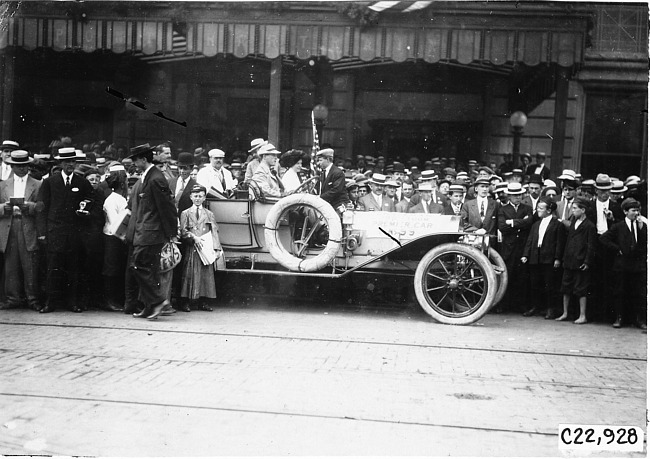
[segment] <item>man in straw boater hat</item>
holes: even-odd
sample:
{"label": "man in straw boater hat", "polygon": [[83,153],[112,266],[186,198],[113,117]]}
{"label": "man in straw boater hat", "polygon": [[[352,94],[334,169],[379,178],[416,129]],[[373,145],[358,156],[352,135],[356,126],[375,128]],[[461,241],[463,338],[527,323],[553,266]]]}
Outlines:
{"label": "man in straw boater hat", "polygon": [[258,154],[259,149],[263,146],[267,144],[268,142],[261,138],[256,138],[250,142],[251,147],[248,151],[251,159],[247,162],[246,171],[244,177],[244,182],[249,183],[258,167],[260,163],[260,158]]}
{"label": "man in straw boater hat", "polygon": [[6,161],[10,156],[11,152],[20,148],[19,143],[12,140],[4,140],[0,148],[1,153],[0,172],[0,180],[6,180],[10,177],[12,173],[12,169],[10,165]]}
{"label": "man in straw boater hat", "polygon": [[384,194],[384,187],[386,183],[386,176],[379,173],[374,173],[369,181],[371,192],[360,198],[358,203],[362,211],[384,211],[395,212],[395,204],[388,198]]}
{"label": "man in straw boater hat", "polygon": [[29,165],[33,161],[26,150],[13,150],[5,162],[11,166],[13,173],[11,177],[7,180],[0,182],[0,202],[5,204],[0,207],[0,250],[4,255],[5,289],[7,300],[7,306],[11,308],[20,306],[21,298],[25,297],[30,308],[36,311],[41,310],[37,277],[38,269],[38,249],[36,216],[41,207],[36,203],[41,182],[28,175]]}
{"label": "man in straw boater hat", "polygon": [[524,273],[522,271],[521,260],[526,241],[533,222],[532,207],[522,203],[525,191],[520,183],[514,182],[508,184],[505,192],[508,197],[508,203],[498,209],[498,228],[502,235],[502,240],[499,251],[507,267],[509,278],[508,287],[502,308],[519,309],[522,313],[527,303],[527,292]]}
{"label": "man in straw boater hat", "polygon": [[139,299],[144,305],[144,309],[133,316],[152,320],[157,318],[170,303],[166,289],[161,279],[160,264],[161,251],[165,243],[169,242],[178,232],[177,213],[168,183],[161,171],[153,165],[153,151],[148,143],[131,149],[130,157],[138,169],[142,172],[142,176],[134,186],[128,206],[131,211],[126,237],[128,244],[128,265],[126,277],[126,302],[125,313],[134,312]]}
{"label": "man in straw boater hat", "polygon": [[59,149],[55,159],[60,161],[61,171],[52,174],[42,182],[39,192],[38,201],[42,203],[43,210],[39,217],[43,223],[39,225],[39,234],[38,239],[47,244],[47,303],[39,312],[46,313],[52,312],[66,303],[73,312],[82,312],[83,308],[78,302],[79,271],[81,267],[81,257],[83,250],[81,232],[89,213],[83,211],[86,205],[91,203],[93,192],[91,184],[84,178],[74,173],[77,162],[77,157],[74,147],[64,147]]}

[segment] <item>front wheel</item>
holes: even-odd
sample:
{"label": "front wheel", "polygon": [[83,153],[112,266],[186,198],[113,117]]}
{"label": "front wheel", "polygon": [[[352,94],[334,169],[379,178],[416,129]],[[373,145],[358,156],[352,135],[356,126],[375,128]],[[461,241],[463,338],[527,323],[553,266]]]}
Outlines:
{"label": "front wheel", "polygon": [[415,296],[426,313],[441,323],[455,325],[467,325],[475,322],[485,315],[494,301],[498,286],[497,278],[491,263],[485,255],[475,248],[455,243],[446,243],[438,246],[428,252],[421,260],[416,270],[414,281]]}

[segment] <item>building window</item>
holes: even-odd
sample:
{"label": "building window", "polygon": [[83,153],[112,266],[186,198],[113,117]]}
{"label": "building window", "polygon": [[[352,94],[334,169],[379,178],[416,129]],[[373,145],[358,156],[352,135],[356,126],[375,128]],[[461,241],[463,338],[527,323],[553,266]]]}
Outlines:
{"label": "building window", "polygon": [[593,45],[594,51],[609,52],[635,52],[647,54],[648,50],[648,10],[646,5],[642,4],[638,6],[620,6],[612,5],[597,7],[597,22],[595,38]]}
{"label": "building window", "polygon": [[644,114],[647,107],[646,93],[621,91],[612,93],[587,92],[584,134],[583,142],[581,168],[584,177],[593,177],[600,172],[605,172],[623,179],[629,175],[640,173],[644,139],[645,119]]}

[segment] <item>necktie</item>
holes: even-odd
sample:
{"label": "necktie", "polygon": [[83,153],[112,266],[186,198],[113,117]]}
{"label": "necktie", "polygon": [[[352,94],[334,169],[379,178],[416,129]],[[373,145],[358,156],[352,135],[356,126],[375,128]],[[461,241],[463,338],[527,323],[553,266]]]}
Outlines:
{"label": "necktie", "polygon": [[485,204],[484,200],[481,200],[480,216],[482,220],[485,216]]}
{"label": "necktie", "polygon": [[222,186],[222,190],[225,191],[226,189],[225,178],[224,180],[223,172],[220,170],[216,170],[218,178]]}
{"label": "necktie", "polygon": [[66,187],[70,187],[70,177],[68,177],[70,176],[66,177]]}
{"label": "necktie", "polygon": [[181,184],[180,188],[175,197],[175,202],[178,207],[179,200],[184,190],[185,186],[185,182],[182,178],[181,180]]}
{"label": "necktie", "polygon": [[278,184],[281,191],[284,191],[284,186],[282,182],[278,177],[278,174],[276,169],[271,169],[271,174]]}
{"label": "necktie", "polygon": [[567,220],[568,214],[569,212],[570,202],[569,200],[565,200],[565,206],[563,212],[563,220]]}
{"label": "necktie", "polygon": [[199,207],[196,207],[196,218],[197,222],[198,222],[200,214],[200,212]]}
{"label": "necktie", "polygon": [[638,241],[637,234],[637,223],[638,222],[634,221],[632,222],[631,223],[632,231],[635,243],[639,242]]}

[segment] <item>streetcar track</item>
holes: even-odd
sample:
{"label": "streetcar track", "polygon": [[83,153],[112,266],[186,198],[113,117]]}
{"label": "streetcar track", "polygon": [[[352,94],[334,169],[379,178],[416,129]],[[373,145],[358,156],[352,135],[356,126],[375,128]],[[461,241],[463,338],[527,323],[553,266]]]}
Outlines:
{"label": "streetcar track", "polygon": [[167,408],[192,409],[208,411],[218,411],[238,413],[257,414],[301,417],[319,419],[370,422],[388,424],[398,424],[402,425],[459,429],[500,433],[514,433],[528,435],[557,436],[557,432],[541,432],[513,429],[446,424],[439,424],[426,422],[408,421],[399,421],[376,418],[357,417],[295,412],[289,412],[266,410],[260,410],[240,408],[210,407],[197,405],[153,402],[102,399],[89,397],[76,397],[0,392],[0,396],[33,398],[53,400],[62,400],[80,402],[105,403],[127,405],[134,405]]}
{"label": "streetcar track", "polygon": [[252,333],[233,333],[206,331],[178,330],[172,330],[156,328],[147,328],[91,325],[59,324],[50,324],[19,322],[6,322],[0,321],[0,325],[70,328],[110,330],[122,330],[146,332],[176,333],[181,334],[195,335],[226,336],[248,338],[313,341],[322,342],[341,342],[370,345],[381,345],[399,347],[428,348],[437,349],[462,350],[485,352],[497,352],[513,354],[530,354],[561,357],[581,357],[610,360],[617,360],[641,362],[646,362],[647,358],[575,353],[569,353],[535,350],[537,351],[510,349],[505,349],[469,346],[456,346],[437,344],[399,343],[384,341],[373,341],[353,339],[340,339],[316,337],[288,336],[282,336]]}

